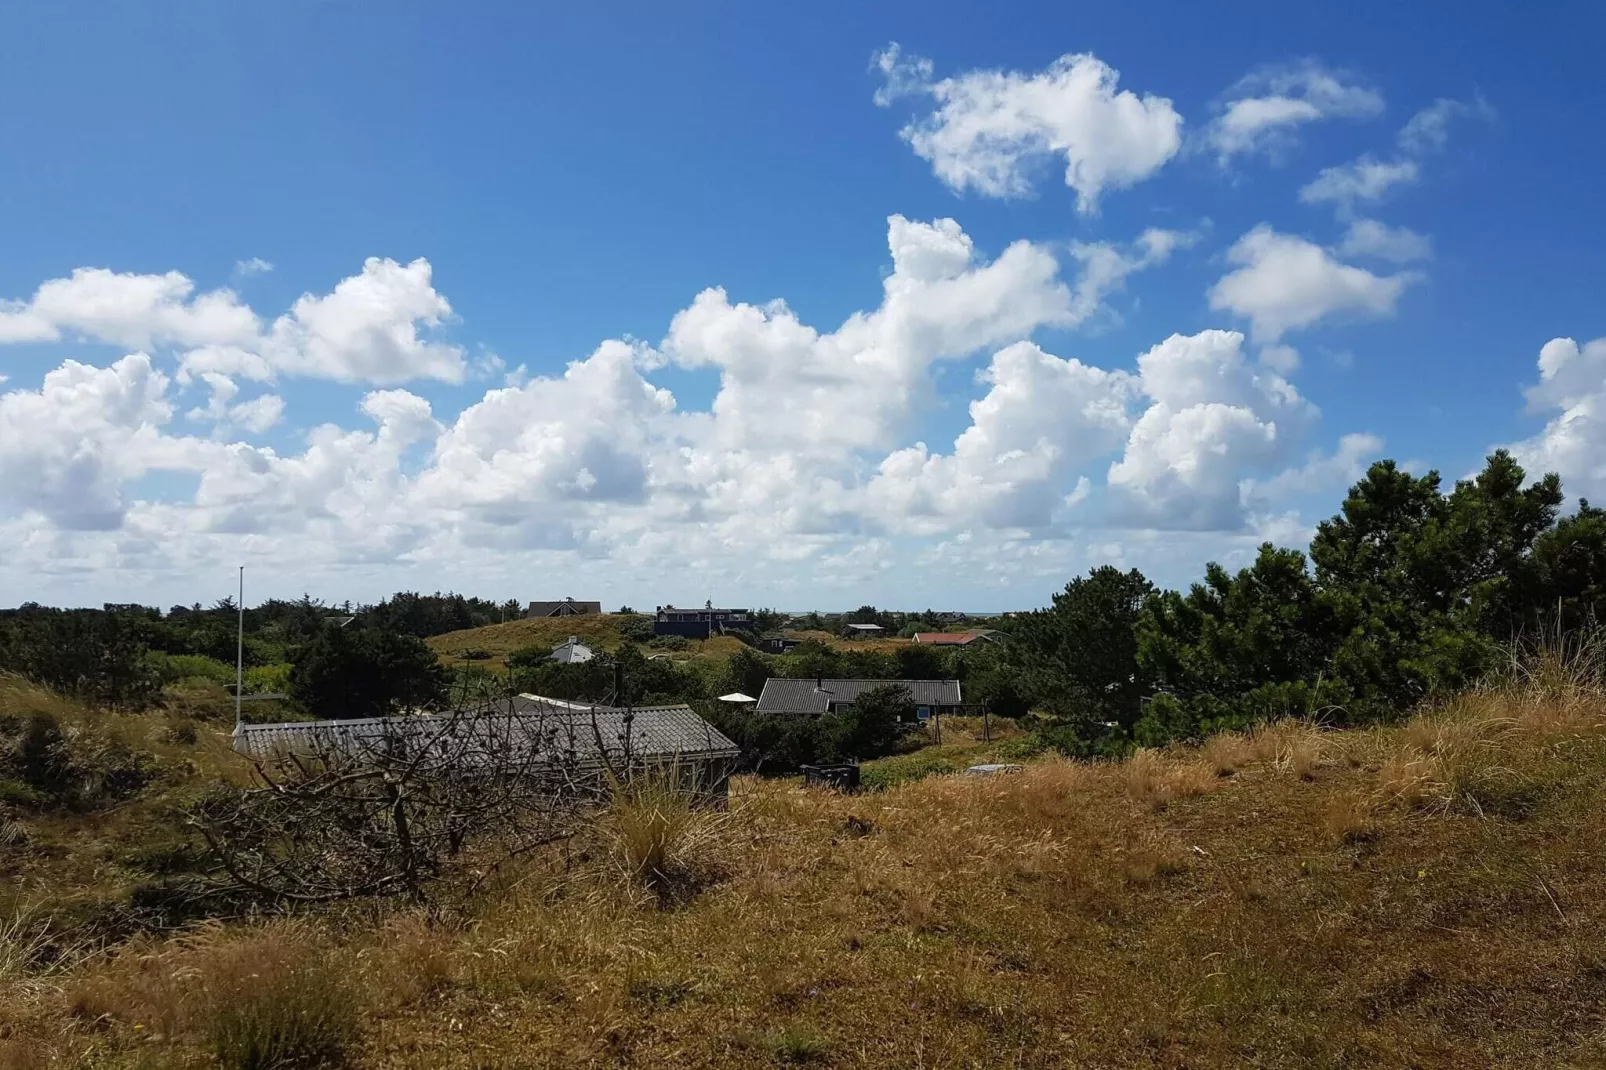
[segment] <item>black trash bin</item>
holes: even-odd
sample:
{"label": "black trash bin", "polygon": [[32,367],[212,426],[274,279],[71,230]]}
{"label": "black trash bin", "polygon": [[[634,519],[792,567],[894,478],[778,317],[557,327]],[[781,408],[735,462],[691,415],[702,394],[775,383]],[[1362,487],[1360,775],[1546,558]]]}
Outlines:
{"label": "black trash bin", "polygon": [[806,784],[827,786],[845,792],[856,792],[860,785],[860,770],[857,764],[843,763],[827,765],[801,765]]}

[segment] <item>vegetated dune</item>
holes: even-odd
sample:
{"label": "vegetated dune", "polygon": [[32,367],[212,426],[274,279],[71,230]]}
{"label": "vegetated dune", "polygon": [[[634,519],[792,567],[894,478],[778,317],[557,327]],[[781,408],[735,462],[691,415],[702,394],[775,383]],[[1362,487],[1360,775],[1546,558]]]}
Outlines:
{"label": "vegetated dune", "polygon": [[[626,623],[640,619],[634,615],[591,614],[562,618],[521,619],[433,636],[426,641],[446,665],[465,664],[465,652],[473,657],[468,663],[499,672],[505,670],[507,654],[526,647],[556,647],[572,636],[600,651],[615,652],[624,641],[620,629]],[[704,655],[728,656],[743,646],[738,639],[728,636],[717,636],[708,640],[692,640],[686,650],[675,654],[677,658]]]}
{"label": "vegetated dune", "polygon": [[254,1067],[252,1051],[360,1067],[686,1066],[1029,1067],[1268,1066],[1580,1067],[1606,1065],[1606,804],[1606,702],[1594,686],[1533,682],[1463,697],[1389,729],[1327,733],[1300,721],[1102,765],[1037,758],[1020,773],[993,777],[936,776],[877,793],[849,797],[781,781],[740,780],[728,812],[690,811],[671,798],[628,794],[585,835],[528,864],[473,903],[217,924],[51,961],[29,958],[27,923],[12,921],[0,946],[0,1066]]}

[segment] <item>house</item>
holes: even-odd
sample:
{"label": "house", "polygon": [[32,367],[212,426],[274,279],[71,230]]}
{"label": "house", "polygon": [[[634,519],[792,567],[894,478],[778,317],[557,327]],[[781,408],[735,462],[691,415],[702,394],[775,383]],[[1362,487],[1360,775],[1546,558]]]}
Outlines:
{"label": "house", "polygon": [[600,601],[581,602],[568,597],[557,601],[532,601],[525,614],[525,618],[542,618],[600,614],[602,610]]}
{"label": "house", "polygon": [[335,752],[360,763],[366,755],[426,753],[429,748],[466,767],[512,758],[535,775],[556,772],[583,790],[604,791],[608,776],[643,768],[670,768],[702,797],[723,801],[739,751],[735,744],[684,704],[625,709],[560,702],[531,694],[493,701],[475,710],[362,719],[236,725],[233,749],[261,761],[290,754]]}
{"label": "house", "polygon": [[999,633],[986,629],[969,632],[918,632],[913,637],[913,642],[924,645],[966,647],[978,642],[995,643],[999,641]]}
{"label": "house", "polygon": [[846,626],[850,638],[874,638],[884,633],[885,629],[879,625],[871,623],[851,623]]}
{"label": "house", "polygon": [[576,636],[570,636],[566,642],[554,648],[551,655],[551,659],[563,663],[580,663],[587,662],[593,659],[594,653],[590,647],[580,642]]}
{"label": "house", "polygon": [[934,714],[964,713],[959,680],[818,679],[785,679],[773,678],[766,681],[754,713],[761,715],[821,715],[848,709],[861,694],[878,687],[894,685],[906,688],[915,702],[922,718]]}
{"label": "house", "polygon": [[709,601],[701,608],[685,608],[666,605],[656,607],[654,635],[680,635],[689,638],[708,638],[723,634],[730,629],[748,630],[753,626],[748,609],[716,608]]}
{"label": "house", "polygon": [[804,641],[795,637],[779,636],[764,636],[755,641],[756,647],[763,652],[773,654],[784,654],[789,652]]}

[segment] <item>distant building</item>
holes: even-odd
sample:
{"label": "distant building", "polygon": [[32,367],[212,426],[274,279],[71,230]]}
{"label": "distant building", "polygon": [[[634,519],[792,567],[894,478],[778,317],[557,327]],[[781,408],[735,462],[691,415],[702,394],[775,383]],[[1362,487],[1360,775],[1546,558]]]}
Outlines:
{"label": "distant building", "polygon": [[730,629],[747,630],[753,628],[748,609],[716,608],[709,601],[703,608],[685,608],[666,605],[656,607],[654,635],[680,635],[689,638],[708,638],[723,634]]}
{"label": "distant building", "polygon": [[366,755],[408,753],[425,747],[452,754],[465,767],[502,760],[508,746],[529,749],[514,758],[535,772],[543,768],[567,769],[577,786],[602,791],[610,773],[621,774],[632,768],[669,767],[701,796],[717,803],[728,795],[728,781],[740,751],[734,743],[685,705],[637,707],[628,709],[567,703],[528,694],[495,701],[473,711],[360,719],[237,725],[234,736],[234,749],[262,760],[286,754],[334,751],[360,763]]}
{"label": "distant building", "polygon": [[851,623],[846,626],[851,636],[859,638],[872,638],[884,633],[885,629],[879,625],[871,623]]}
{"label": "distant building", "polygon": [[979,630],[977,631],[957,633],[951,632],[918,632],[913,637],[913,642],[924,645],[965,647],[978,642],[995,643],[999,641],[997,632],[989,630]]}
{"label": "distant building", "polygon": [[602,612],[600,601],[577,601],[571,598],[566,598],[556,601],[532,601],[525,614],[526,618],[541,618],[599,614]]}
{"label": "distant building", "polygon": [[960,713],[964,710],[959,680],[820,679],[785,679],[773,678],[766,681],[755,711],[759,715],[819,715],[846,710],[865,692],[883,686],[894,685],[908,689],[922,719],[932,714]]}
{"label": "distant building", "polygon": [[594,651],[588,646],[580,642],[577,636],[570,636],[566,642],[554,648],[551,655],[552,660],[564,663],[581,663],[591,661],[594,656]]}
{"label": "distant building", "polygon": [[795,637],[781,636],[765,636],[756,640],[755,644],[758,649],[766,653],[777,654],[784,654],[789,652],[804,641]]}

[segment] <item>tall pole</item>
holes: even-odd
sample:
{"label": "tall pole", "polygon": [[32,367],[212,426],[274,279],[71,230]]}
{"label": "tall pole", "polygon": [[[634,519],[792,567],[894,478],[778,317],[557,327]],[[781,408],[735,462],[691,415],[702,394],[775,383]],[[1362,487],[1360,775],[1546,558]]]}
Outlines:
{"label": "tall pole", "polygon": [[237,672],[235,701],[236,713],[236,727],[238,728],[242,722],[243,680],[243,621],[244,617],[243,594],[243,574],[244,568],[242,564],[239,568],[239,600],[237,605],[238,615],[237,648]]}

